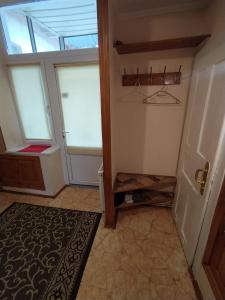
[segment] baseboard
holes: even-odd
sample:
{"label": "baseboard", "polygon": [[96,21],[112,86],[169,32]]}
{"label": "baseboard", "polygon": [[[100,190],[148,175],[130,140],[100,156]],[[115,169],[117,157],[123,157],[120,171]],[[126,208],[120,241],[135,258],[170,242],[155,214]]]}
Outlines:
{"label": "baseboard", "polygon": [[195,292],[196,296],[198,300],[204,300],[200,289],[197,281],[195,279],[191,268],[190,266],[189,271],[191,278],[192,282]]}
{"label": "baseboard", "polygon": [[9,189],[0,188],[0,192],[3,192],[12,194],[25,195],[39,197],[55,199],[68,185],[64,185],[55,195],[39,194],[34,193],[30,192],[20,191],[17,190],[17,191]]}

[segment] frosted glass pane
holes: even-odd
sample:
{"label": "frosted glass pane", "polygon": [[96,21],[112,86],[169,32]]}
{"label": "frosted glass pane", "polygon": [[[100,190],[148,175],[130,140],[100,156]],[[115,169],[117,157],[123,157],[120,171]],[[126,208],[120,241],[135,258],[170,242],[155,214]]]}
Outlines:
{"label": "frosted glass pane", "polygon": [[93,147],[102,148],[101,129],[100,93],[99,82],[99,68],[97,64],[93,65],[86,65],[63,67],[57,67],[58,78],[61,95],[63,113],[65,130],[67,132],[66,136],[67,146],[84,147]]}
{"label": "frosted glass pane", "polygon": [[49,139],[51,138],[49,122],[48,123],[47,109],[45,101],[45,96],[40,67],[37,65],[33,66],[15,66],[10,68],[13,84],[15,92],[17,105],[25,136],[26,139]]}

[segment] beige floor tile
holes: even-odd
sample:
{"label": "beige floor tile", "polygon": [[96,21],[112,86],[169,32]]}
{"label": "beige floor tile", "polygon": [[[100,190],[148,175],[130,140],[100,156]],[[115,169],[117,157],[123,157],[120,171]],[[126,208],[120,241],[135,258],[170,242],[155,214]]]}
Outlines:
{"label": "beige floor tile", "polygon": [[[141,209],[131,211],[121,212],[118,217],[118,221],[116,230],[105,229],[101,220],[89,257],[83,276],[77,298],[77,300],[172,300],[196,300],[187,265],[177,232],[174,224],[170,210],[161,208],[139,208]],[[0,192],[0,213],[14,202],[21,202],[56,207],[89,211],[100,211],[100,202],[98,190],[89,188],[83,188],[71,186],[64,189],[55,199],[33,196]]]}

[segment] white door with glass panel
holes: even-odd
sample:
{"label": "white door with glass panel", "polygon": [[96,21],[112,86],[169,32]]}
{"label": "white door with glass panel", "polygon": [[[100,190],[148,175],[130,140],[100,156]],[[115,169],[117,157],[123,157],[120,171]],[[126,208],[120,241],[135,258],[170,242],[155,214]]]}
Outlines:
{"label": "white door with glass panel", "polygon": [[99,67],[97,63],[87,63],[89,64],[66,65],[59,65],[55,66],[56,71],[61,102],[63,125],[63,132],[66,150],[67,161],[67,165],[70,183],[75,184],[94,185],[98,185],[98,170],[102,162],[102,149],[101,126],[101,113],[100,96],[99,73]]}

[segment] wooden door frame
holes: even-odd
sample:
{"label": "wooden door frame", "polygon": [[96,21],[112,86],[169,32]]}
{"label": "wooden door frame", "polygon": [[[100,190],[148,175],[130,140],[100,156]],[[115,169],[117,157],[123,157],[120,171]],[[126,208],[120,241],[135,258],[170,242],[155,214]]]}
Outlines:
{"label": "wooden door frame", "polygon": [[110,69],[109,62],[110,64],[109,49],[109,27],[108,4],[108,0],[97,0],[98,27],[99,47],[99,54],[100,76],[101,103],[102,132],[103,152],[103,160],[104,172],[103,176],[104,182],[105,206],[105,226],[111,228],[115,227],[115,210],[113,201],[112,184],[112,177],[111,154],[111,134],[110,111]]}
{"label": "wooden door frame", "polygon": [[0,126],[0,153],[4,153],[6,150],[6,146],[5,142],[1,128]]}
{"label": "wooden door frame", "polygon": [[216,299],[220,300],[224,299],[223,295],[221,295],[221,293],[218,287],[212,272],[211,273],[210,264],[211,258],[218,233],[221,227],[221,223],[225,222],[224,221],[225,209],[225,177],[224,177],[218,200],[214,214],[208,238],[202,263],[203,266],[210,284],[212,289],[214,292]]}

